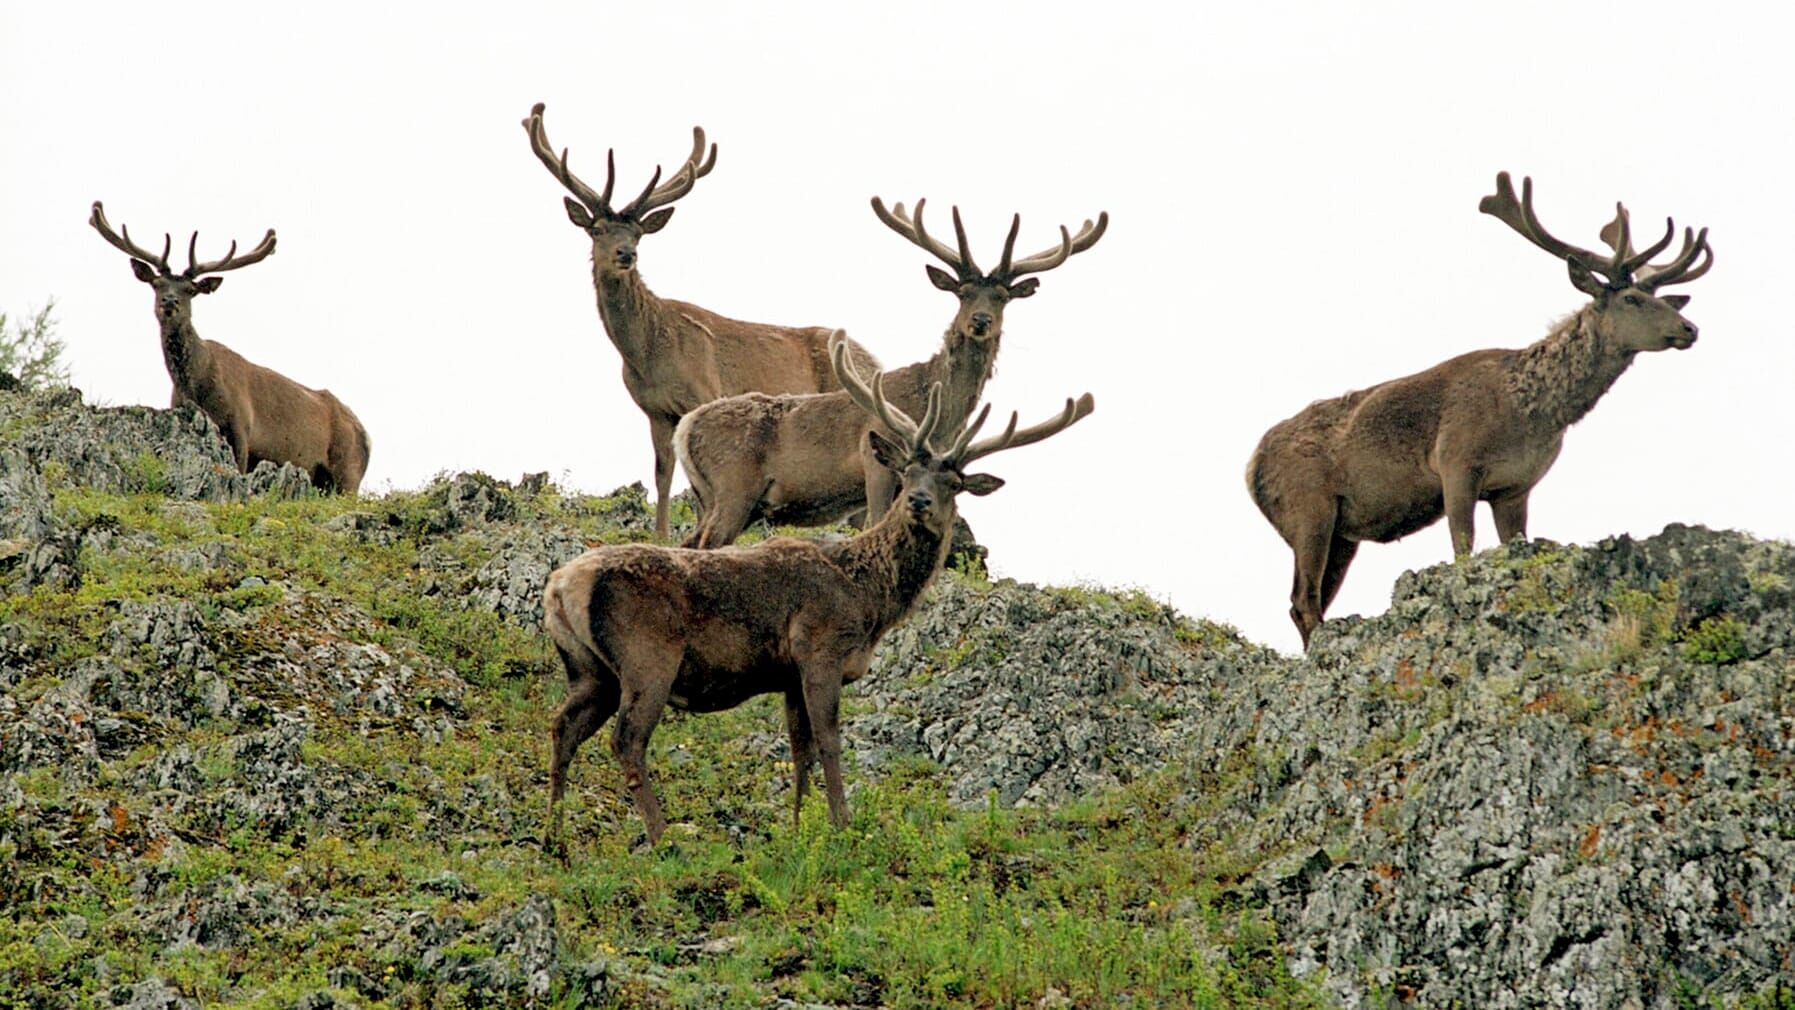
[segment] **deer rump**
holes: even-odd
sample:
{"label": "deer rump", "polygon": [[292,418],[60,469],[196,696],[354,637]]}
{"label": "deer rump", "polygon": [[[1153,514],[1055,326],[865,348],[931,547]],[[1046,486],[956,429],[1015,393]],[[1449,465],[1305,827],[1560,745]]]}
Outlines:
{"label": "deer rump", "polygon": [[739,508],[746,501],[754,504],[731,525],[745,525],[760,518],[778,524],[813,526],[842,521],[866,505],[866,480],[862,449],[868,425],[859,422],[860,412],[843,392],[773,396],[754,392],[717,400],[696,409],[682,418],[675,432],[675,450],[695,494],[701,516],[717,507]]}

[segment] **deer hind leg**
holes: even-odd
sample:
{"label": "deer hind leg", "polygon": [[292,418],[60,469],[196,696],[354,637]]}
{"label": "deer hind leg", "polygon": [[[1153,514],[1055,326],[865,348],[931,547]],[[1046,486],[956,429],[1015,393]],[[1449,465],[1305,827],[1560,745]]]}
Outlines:
{"label": "deer hind leg", "polygon": [[793,824],[795,829],[799,824],[803,802],[810,785],[810,771],[817,758],[816,746],[807,715],[803,694],[797,690],[791,690],[785,695],[785,710],[794,771],[793,804]]}
{"label": "deer hind leg", "polygon": [[668,700],[681,661],[681,649],[647,643],[619,657],[618,669],[624,677],[613,737],[613,749],[623,769],[632,800],[645,823],[649,842],[656,844],[667,826],[646,766],[645,757],[648,743]]}
{"label": "deer hind leg", "polygon": [[1320,592],[1320,613],[1325,614],[1338,592],[1359,546],[1358,542],[1335,535],[1330,542],[1326,567],[1323,575]]}
{"label": "deer hind leg", "polygon": [[1517,539],[1526,539],[1526,532],[1529,489],[1516,495],[1491,501],[1491,508],[1500,541],[1505,544]]}
{"label": "deer hind leg", "polygon": [[677,420],[670,422],[662,418],[650,418],[651,432],[655,461],[655,486],[656,490],[655,531],[657,539],[664,542],[670,537],[670,502],[672,478],[677,461],[673,446],[673,435]]}
{"label": "deer hind leg", "polygon": [[711,493],[712,497],[694,534],[685,542],[685,546],[703,549],[710,549],[729,545],[735,541],[751,522],[766,490],[765,483],[749,488],[739,488],[726,481],[712,486]]}
{"label": "deer hind leg", "polygon": [[[1303,523],[1289,539],[1294,558],[1294,566],[1290,613],[1306,650],[1313,631],[1321,624],[1330,595],[1324,592],[1334,542],[1334,529],[1338,508],[1337,502],[1330,502],[1326,514]],[[1340,567],[1341,577],[1350,559],[1350,554]]]}
{"label": "deer hind leg", "polygon": [[579,659],[557,643],[557,648],[569,674],[569,694],[553,718],[551,725],[550,795],[548,817],[550,838],[560,836],[560,802],[564,793],[567,768],[581,744],[587,739],[615,713],[619,705],[620,689],[615,676],[590,657]]}

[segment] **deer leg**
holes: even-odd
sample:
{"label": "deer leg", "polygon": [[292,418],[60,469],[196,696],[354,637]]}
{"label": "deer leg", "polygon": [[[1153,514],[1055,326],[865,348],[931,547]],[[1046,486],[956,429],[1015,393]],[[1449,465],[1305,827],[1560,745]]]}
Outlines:
{"label": "deer leg", "polygon": [[703,515],[698,530],[686,541],[685,546],[706,549],[727,546],[735,541],[751,521],[760,497],[758,493],[745,493],[735,488],[713,488],[714,500]]}
{"label": "deer leg", "polygon": [[[1311,634],[1322,622],[1327,602],[1323,591],[1332,546],[1334,542],[1333,530],[1338,504],[1330,502],[1329,511],[1322,521],[1309,523],[1299,529],[1290,539],[1294,557],[1294,566],[1290,613],[1306,651]],[[1343,576],[1345,563],[1341,567]]]}
{"label": "deer leg", "polygon": [[569,694],[551,722],[550,799],[548,817],[550,838],[560,836],[560,802],[564,794],[566,771],[579,746],[615,713],[619,704],[620,692],[617,680],[609,671],[599,671],[590,663],[581,664],[564,649],[556,645],[570,676]]}
{"label": "deer leg", "polygon": [[673,472],[677,461],[673,446],[673,435],[677,420],[669,422],[659,417],[651,417],[650,422],[655,461],[655,481],[656,493],[655,530],[657,539],[664,542],[670,537],[670,497]]}
{"label": "deer leg", "polygon": [[1491,502],[1491,509],[1500,541],[1505,544],[1517,539],[1526,539],[1528,492],[1524,491],[1519,494]]}
{"label": "deer leg", "polygon": [[1339,590],[1347,570],[1355,556],[1359,545],[1356,541],[1348,540],[1336,535],[1331,541],[1328,552],[1327,561],[1320,588],[1320,612],[1325,614]]}
{"label": "deer leg", "polygon": [[804,698],[800,692],[794,690],[787,693],[785,699],[785,713],[790,738],[794,776],[793,801],[793,824],[795,829],[799,825],[803,800],[808,791],[810,770],[816,759],[816,746],[806,712]]}
{"label": "deer leg", "polygon": [[1455,558],[1467,556],[1472,552],[1474,541],[1474,511],[1478,498],[1480,476],[1473,468],[1460,471],[1449,471],[1442,474],[1442,490],[1445,510],[1452,539]]}
{"label": "deer leg", "polygon": [[667,826],[646,767],[645,756],[649,740],[666,704],[679,664],[679,654],[675,651],[669,659],[649,664],[627,664],[634,685],[623,687],[613,738],[613,749],[625,773],[626,783],[638,812],[644,820],[650,845],[657,842]]}
{"label": "deer leg", "polygon": [[803,673],[803,698],[816,751],[821,758],[832,824],[839,828],[847,825],[848,815],[840,764],[839,700],[848,662],[818,662],[807,665]]}

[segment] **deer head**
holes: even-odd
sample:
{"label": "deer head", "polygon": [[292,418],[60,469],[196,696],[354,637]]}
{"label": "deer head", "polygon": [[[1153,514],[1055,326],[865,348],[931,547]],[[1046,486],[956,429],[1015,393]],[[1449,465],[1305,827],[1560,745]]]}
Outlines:
{"label": "deer head", "polygon": [[658,164],[650,181],[636,199],[620,208],[611,206],[615,177],[614,150],[607,150],[607,176],[603,191],[596,191],[570,172],[566,147],[557,155],[548,141],[543,124],[544,103],[535,104],[529,117],[522,121],[536,156],[572,195],[563,199],[569,219],[592,237],[594,265],[601,271],[626,273],[633,269],[637,258],[636,245],[641,236],[659,231],[670,220],[674,209],[667,206],[687,194],[698,179],[712,172],[717,152],[716,144],[710,144],[707,159],[704,130],[694,126],[692,153],[668,182],[660,184],[661,170]]}
{"label": "deer head", "polygon": [[1538,247],[1565,261],[1572,284],[1595,300],[1598,330],[1612,346],[1633,352],[1688,348],[1697,340],[1698,328],[1680,314],[1689,301],[1688,295],[1657,295],[1659,287],[1696,280],[1711,268],[1713,257],[1704,227],[1698,234],[1685,227],[1681,251],[1668,263],[1652,264],[1647,261],[1667,248],[1675,236],[1674,222],[1667,217],[1665,236],[1643,251],[1636,251],[1632,244],[1628,211],[1617,201],[1615,217],[1599,234],[1613,252],[1604,256],[1557,240],[1543,228],[1533,210],[1531,178],[1524,177],[1521,199],[1517,200],[1508,172],[1497,176],[1497,192],[1480,200],[1480,211],[1498,218]]}
{"label": "deer head", "polygon": [[848,396],[878,422],[868,436],[879,463],[901,476],[901,487],[897,498],[908,521],[944,538],[951,536],[957,495],[963,492],[982,497],[1000,489],[1004,482],[993,474],[965,472],[970,463],[998,452],[1047,439],[1092,413],[1095,401],[1088,392],[1076,400],[1068,399],[1062,412],[1053,419],[1019,430],[1017,414],[1013,413],[1003,433],[977,442],[973,440],[991,412],[987,403],[963,430],[950,436],[945,449],[937,429],[941,416],[942,387],[938,382],[931,385],[923,418],[915,421],[884,399],[882,373],[877,373],[869,384],[853,370],[844,333],[837,331],[831,338],[831,357],[834,370]]}
{"label": "deer head", "polygon": [[914,214],[907,213],[901,202],[888,210],[877,196],[870,203],[880,220],[907,240],[938,257],[955,271],[951,274],[931,264],[925,268],[932,283],[938,288],[955,294],[961,303],[952,328],[957,335],[977,340],[995,340],[1001,335],[1003,308],[1010,300],[1031,296],[1039,286],[1039,278],[1024,276],[1048,271],[1095,244],[1107,230],[1107,212],[1101,213],[1096,224],[1087,219],[1075,237],[1062,225],[1059,245],[1016,261],[1012,256],[1020,225],[1019,214],[1014,216],[997,269],[985,274],[974,262],[957,207],[951,209],[958,249],[951,249],[927,233],[923,225],[924,199],[917,200]]}
{"label": "deer head", "polygon": [[180,273],[174,273],[168,262],[173,240],[166,232],[164,248],[158,256],[138,246],[130,239],[127,226],[115,232],[106,219],[101,202],[97,201],[92,206],[90,223],[107,242],[130,256],[133,273],[140,280],[151,285],[155,293],[155,310],[158,320],[165,324],[185,325],[191,321],[191,300],[197,294],[209,294],[221,286],[223,278],[213,275],[256,263],[270,255],[275,249],[276,237],[273,229],[269,229],[261,242],[242,257],[236,255],[237,244],[233,239],[229,252],[222,259],[201,263],[196,259],[197,231],[191,236],[188,250],[189,266]]}

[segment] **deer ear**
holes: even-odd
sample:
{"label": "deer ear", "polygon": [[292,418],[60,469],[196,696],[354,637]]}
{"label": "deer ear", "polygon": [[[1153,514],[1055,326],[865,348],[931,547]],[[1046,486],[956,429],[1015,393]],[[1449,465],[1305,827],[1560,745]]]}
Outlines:
{"label": "deer ear", "polygon": [[876,430],[868,430],[868,440],[875,458],[880,464],[889,470],[901,473],[907,462],[907,453]]}
{"label": "deer ear", "polygon": [[1040,282],[1038,278],[1030,277],[1008,286],[1008,290],[1011,298],[1025,298],[1034,294],[1037,290]]}
{"label": "deer ear", "polygon": [[1661,299],[1680,312],[1690,303],[1690,295],[1683,294],[1661,295]]}
{"label": "deer ear", "polygon": [[1595,298],[1600,298],[1608,293],[1608,287],[1596,278],[1592,272],[1578,263],[1575,259],[1567,258],[1566,263],[1571,282],[1577,289]]}
{"label": "deer ear", "polygon": [[959,287],[959,279],[932,265],[926,265],[925,269],[932,283],[941,290],[952,292],[957,292]]}
{"label": "deer ear", "polygon": [[223,282],[223,278],[219,276],[207,276],[199,279],[194,283],[199,292],[208,294],[217,290]]}
{"label": "deer ear", "polygon": [[156,276],[156,272],[152,266],[140,260],[132,259],[131,264],[133,273],[140,281],[151,282]]}
{"label": "deer ear", "polygon": [[564,203],[570,220],[577,226],[583,229],[589,229],[594,223],[594,219],[583,204],[571,197],[564,197]]}
{"label": "deer ear", "polygon": [[640,224],[643,234],[651,234],[659,231],[667,224],[676,208],[669,207],[657,211],[647,216]]}
{"label": "deer ear", "polygon": [[1004,486],[1004,481],[996,476],[984,473],[975,473],[964,476],[962,491],[978,496],[984,496],[992,493]]}

